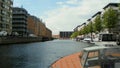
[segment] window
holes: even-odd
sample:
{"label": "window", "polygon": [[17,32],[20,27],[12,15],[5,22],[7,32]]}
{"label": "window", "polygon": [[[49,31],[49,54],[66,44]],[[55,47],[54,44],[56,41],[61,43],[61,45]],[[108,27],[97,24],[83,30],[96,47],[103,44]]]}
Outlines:
{"label": "window", "polygon": [[104,41],[116,41],[116,35],[112,34],[100,34],[99,39],[99,40]]}
{"label": "window", "polygon": [[92,52],[88,52],[88,56],[85,63],[85,67],[90,67],[99,66],[99,51],[90,51]]}
{"label": "window", "polygon": [[96,52],[89,52],[88,57],[89,58],[99,57],[98,56],[98,51],[94,51]]}

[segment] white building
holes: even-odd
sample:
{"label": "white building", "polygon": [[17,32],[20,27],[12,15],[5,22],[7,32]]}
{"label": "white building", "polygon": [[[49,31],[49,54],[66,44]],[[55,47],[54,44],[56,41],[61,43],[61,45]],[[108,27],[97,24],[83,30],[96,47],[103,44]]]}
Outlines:
{"label": "white building", "polygon": [[77,26],[74,30],[74,32],[79,31],[82,29],[83,29],[83,27],[87,24],[85,23],[82,24]]}

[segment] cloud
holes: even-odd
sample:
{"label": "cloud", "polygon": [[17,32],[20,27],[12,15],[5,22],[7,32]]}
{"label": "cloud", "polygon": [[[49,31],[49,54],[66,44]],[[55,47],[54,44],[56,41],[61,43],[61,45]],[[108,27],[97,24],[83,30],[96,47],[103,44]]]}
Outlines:
{"label": "cloud", "polygon": [[12,0],[14,1],[13,6],[18,7],[20,7],[26,5],[30,5],[32,2],[32,0]]}
{"label": "cloud", "polygon": [[64,2],[58,2],[55,4],[62,5],[76,5],[80,4],[81,0],[68,0]]}
{"label": "cloud", "polygon": [[75,5],[80,3],[80,0],[69,0],[65,2],[67,3],[65,4],[74,4]]}
{"label": "cloud", "polygon": [[45,14],[45,15],[44,19],[46,23],[48,28],[50,28],[53,32],[53,34],[59,34],[59,31],[72,31],[74,27],[75,28],[78,24],[79,25],[83,23],[86,22],[87,19],[92,18],[90,17],[99,11],[102,11],[102,8],[108,4],[108,3],[113,2],[119,2],[119,0],[114,1],[114,0],[109,1],[111,0],[68,0],[64,2],[59,2],[55,3],[60,6],[59,7],[55,9],[47,11]]}
{"label": "cloud", "polygon": [[61,5],[65,4],[62,2],[56,2],[56,4]]}
{"label": "cloud", "polygon": [[14,4],[12,5],[19,7],[17,6],[21,6],[21,4],[22,0],[14,0]]}

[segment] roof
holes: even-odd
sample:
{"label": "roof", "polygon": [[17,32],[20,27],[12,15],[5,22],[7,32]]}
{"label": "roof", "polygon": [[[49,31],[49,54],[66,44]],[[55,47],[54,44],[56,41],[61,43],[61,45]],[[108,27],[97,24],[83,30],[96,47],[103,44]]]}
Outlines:
{"label": "roof", "polygon": [[92,18],[99,14],[101,14],[101,11],[98,12],[92,16]]}
{"label": "roof", "polygon": [[88,21],[92,20],[90,19],[86,20]]}
{"label": "roof", "polygon": [[81,26],[82,25],[78,25],[77,28]]}
{"label": "roof", "polygon": [[110,6],[113,6],[118,7],[120,3],[110,3],[103,8],[104,9],[105,9]]}
{"label": "roof", "polygon": [[12,7],[13,13],[17,11],[18,11],[17,13],[19,13],[19,10],[20,11],[25,12],[27,15],[28,13],[28,12],[25,8],[17,7]]}
{"label": "roof", "polygon": [[82,24],[77,26],[77,28],[82,26],[86,24],[87,23],[82,23]]}
{"label": "roof", "polygon": [[113,45],[115,46],[96,46],[84,48],[84,51],[93,51],[105,49],[116,48],[120,48],[120,46],[119,46]]}
{"label": "roof", "polygon": [[24,8],[20,7],[12,7],[13,11],[15,8],[15,10],[19,10],[28,11]]}

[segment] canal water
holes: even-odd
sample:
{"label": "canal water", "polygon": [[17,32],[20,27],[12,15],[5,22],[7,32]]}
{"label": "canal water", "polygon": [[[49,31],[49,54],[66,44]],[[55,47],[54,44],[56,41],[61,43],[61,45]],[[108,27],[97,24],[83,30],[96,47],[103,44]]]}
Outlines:
{"label": "canal water", "polygon": [[32,43],[22,44],[6,45],[1,45],[0,48],[0,68],[49,68],[50,65],[54,62],[62,57],[75,53],[80,52],[83,48],[88,46],[90,44],[79,42],[78,42],[71,40],[55,40],[51,41],[43,42]]}

